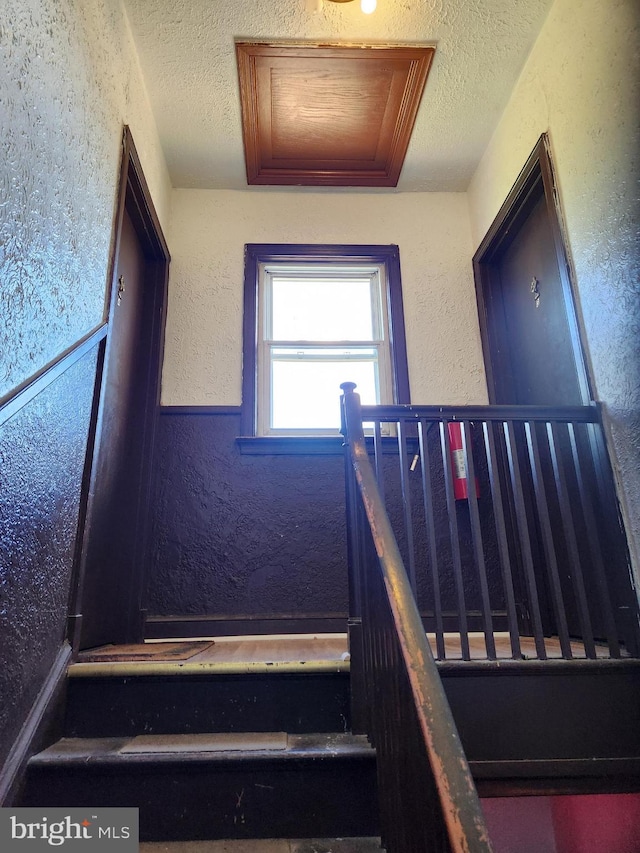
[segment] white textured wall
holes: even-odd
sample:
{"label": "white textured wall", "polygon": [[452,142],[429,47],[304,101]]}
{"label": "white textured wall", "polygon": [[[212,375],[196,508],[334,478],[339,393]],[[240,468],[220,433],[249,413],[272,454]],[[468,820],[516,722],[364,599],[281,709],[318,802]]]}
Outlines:
{"label": "white textured wall", "polygon": [[468,190],[475,245],[480,242],[541,132],[549,131],[578,289],[579,300],[598,399],[604,402],[610,417],[616,462],[622,482],[621,494],[637,560],[640,542],[640,268],[638,235],[640,224],[639,190],[640,168],[640,5],[636,0],[556,0],[489,146]]}
{"label": "white textured wall", "polygon": [[399,244],[400,253],[411,390],[414,403],[481,403],[487,400],[471,266],[471,242],[466,195],[450,193],[368,194],[295,192],[247,192],[215,190],[174,190],[172,204],[172,259],[162,397],[163,403],[173,405],[236,405],[241,403],[243,271],[244,243],[346,243]]}
{"label": "white textured wall", "polygon": [[123,123],[130,125],[163,227],[167,226],[170,207],[170,183],[130,33],[120,0],[2,0],[0,17],[0,397],[9,392],[97,325],[103,318],[108,265]]}

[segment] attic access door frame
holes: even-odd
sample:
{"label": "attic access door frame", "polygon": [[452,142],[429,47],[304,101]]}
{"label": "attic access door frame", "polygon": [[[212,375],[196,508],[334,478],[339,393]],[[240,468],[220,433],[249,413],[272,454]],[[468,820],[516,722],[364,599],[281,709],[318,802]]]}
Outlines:
{"label": "attic access door frame", "polygon": [[[563,235],[562,221],[547,134],[542,134],[495,219],[473,258],[473,264],[480,329],[490,404],[551,404],[551,401],[518,399],[515,389],[518,377],[514,375],[510,354],[508,306],[504,295],[509,283],[501,281],[501,264],[509,248],[517,239],[536,205],[542,205],[544,209],[539,212],[547,221],[557,265],[559,291],[556,295],[556,308],[565,315],[558,321],[556,333],[561,326],[567,341],[563,351],[566,358],[572,358],[575,369],[574,385],[575,397],[570,403],[577,405],[587,405],[593,401],[593,386],[590,380],[580,327],[568,255]],[[535,283],[526,281],[526,289],[532,288],[525,296],[533,306],[536,300]],[[547,282],[541,282],[539,300],[546,300],[544,289]]]}
{"label": "attic access door frame", "polygon": [[145,570],[148,557],[149,511],[153,447],[159,404],[170,256],[129,128],[124,126],[121,167],[114,222],[114,235],[110,265],[108,332],[100,346],[86,456],[75,559],[75,575],[69,621],[69,634],[74,651],[108,643],[131,643],[143,640],[145,613],[143,603]]}

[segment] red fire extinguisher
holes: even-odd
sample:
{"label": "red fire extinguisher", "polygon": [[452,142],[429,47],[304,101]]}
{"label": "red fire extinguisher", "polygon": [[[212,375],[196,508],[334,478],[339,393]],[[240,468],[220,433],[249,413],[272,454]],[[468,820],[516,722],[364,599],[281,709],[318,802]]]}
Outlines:
{"label": "red fire extinguisher", "polygon": [[[462,424],[458,422],[448,422],[448,430],[450,449],[450,457],[454,488],[454,496],[456,500],[461,500],[468,499],[468,480],[464,455],[462,435]],[[475,478],[476,497],[480,497],[478,480]],[[471,448],[467,449],[471,452]]]}

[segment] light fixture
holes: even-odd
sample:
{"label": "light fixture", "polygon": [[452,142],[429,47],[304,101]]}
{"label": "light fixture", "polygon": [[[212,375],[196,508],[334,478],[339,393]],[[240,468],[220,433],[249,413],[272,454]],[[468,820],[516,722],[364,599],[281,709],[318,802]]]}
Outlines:
{"label": "light fixture", "polygon": [[[360,4],[362,12],[366,14],[370,14],[374,12],[377,4],[377,0],[360,0]],[[341,3],[348,2],[352,2],[352,0],[330,0],[330,2],[337,2]]]}

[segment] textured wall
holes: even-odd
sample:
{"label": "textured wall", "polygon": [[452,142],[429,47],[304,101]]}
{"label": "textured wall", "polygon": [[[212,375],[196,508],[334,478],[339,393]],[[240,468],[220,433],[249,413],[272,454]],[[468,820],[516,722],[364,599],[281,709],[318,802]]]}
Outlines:
{"label": "textured wall", "polygon": [[556,0],[501,121],[468,191],[475,244],[482,238],[541,132],[549,131],[567,229],[597,397],[604,402],[610,418],[616,461],[622,483],[621,495],[639,571],[640,563],[640,257],[638,245],[640,156],[640,56],[637,47],[640,36],[640,7],[636,0]]}
{"label": "textured wall", "polygon": [[347,612],[346,547],[343,456],[241,456],[235,441],[239,428],[239,415],[171,415],[160,417],[157,445],[157,493],[155,503],[156,525],[154,567],[149,581],[148,606],[149,615],[198,614],[299,614]]}
{"label": "textured wall", "polygon": [[[167,224],[170,195],[167,173],[120,0],[2,0],[0,18],[0,399],[96,326],[103,319],[108,265],[123,123],[130,124],[161,220]],[[2,521],[0,531],[0,582],[3,656],[0,692],[0,762],[4,758],[54,660],[64,636],[81,479],[95,368],[95,355],[85,357],[0,428]]]}
{"label": "textured wall", "polygon": [[[165,414],[160,419],[156,460],[155,547],[150,574],[147,605],[150,615],[253,615],[346,613],[348,609],[343,455],[295,456],[242,456],[235,441],[239,428],[239,415]],[[442,605],[445,611],[456,611],[457,603],[437,430],[432,430],[428,438],[433,461],[432,476]],[[420,466],[411,475],[418,598],[422,610],[433,610],[433,588],[427,563]],[[401,486],[397,456],[385,456],[385,492],[393,527],[408,566]],[[458,502],[457,509],[468,609],[480,609],[479,591],[473,557],[467,502]],[[483,521],[492,524],[489,485],[481,458],[477,458],[481,492],[480,513]],[[496,612],[505,609],[500,572],[490,570],[491,603]],[[489,533],[484,543],[488,565],[498,567],[495,538]]]}
{"label": "textured wall", "polygon": [[470,259],[471,245],[466,197],[462,194],[409,193],[398,195],[262,193],[223,191],[175,190],[173,196],[171,243],[172,261],[162,397],[165,404],[236,405],[241,403],[243,253],[244,243],[346,243],[399,244],[400,253],[412,401],[416,403],[482,403],[487,400]]}
{"label": "textured wall", "polygon": [[64,636],[79,498],[78,485],[82,475],[88,421],[90,413],[96,357],[95,349],[79,361],[0,428],[0,661],[0,767],[7,754],[39,690]]}
{"label": "textured wall", "polygon": [[119,163],[122,123],[130,123],[161,219],[166,226],[170,199],[168,178],[127,25],[119,0],[3,0],[0,24],[0,87],[2,110],[0,134],[0,398],[37,371],[103,319],[113,212]]}

